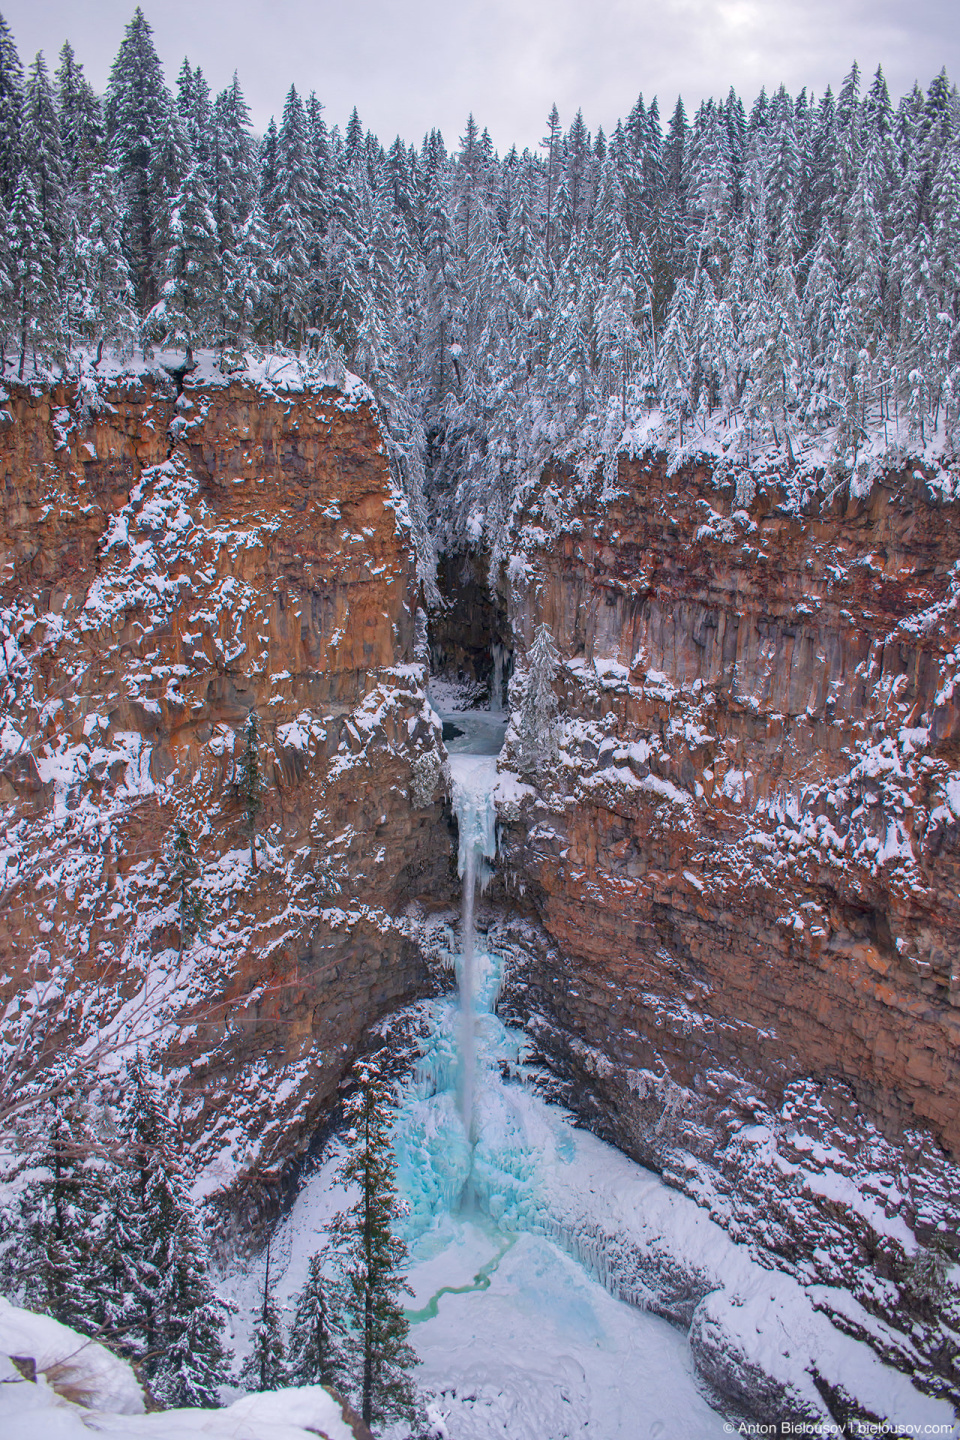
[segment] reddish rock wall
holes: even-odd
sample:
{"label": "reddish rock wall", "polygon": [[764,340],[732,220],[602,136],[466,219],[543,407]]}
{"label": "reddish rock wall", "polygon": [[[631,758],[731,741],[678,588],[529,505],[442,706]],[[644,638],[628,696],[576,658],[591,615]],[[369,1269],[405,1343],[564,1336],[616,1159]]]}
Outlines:
{"label": "reddish rock wall", "polygon": [[[875,1313],[896,1317],[899,1307],[927,1312],[910,1289],[912,1242],[956,1244],[960,1204],[960,977],[958,705],[957,510],[918,475],[893,476],[863,500],[807,498],[797,513],[781,493],[761,493],[742,505],[703,468],[668,476],[662,463],[621,462],[618,495],[586,498],[566,473],[550,471],[512,538],[519,555],[501,581],[520,650],[545,619],[562,651],[558,764],[505,814],[504,883],[536,923],[507,925],[501,938],[515,950],[510,1009],[527,1024],[564,1083],[563,1094],[604,1134],[696,1195],[727,1225],[805,1277],[848,1284]],[[924,1365],[957,1385],[937,1324],[923,1332]]]}
{"label": "reddish rock wall", "polygon": [[[211,1187],[279,1167],[307,1136],[373,1021],[428,983],[417,941],[419,900],[449,886],[450,852],[439,785],[441,757],[412,652],[417,587],[404,504],[392,485],[374,417],[362,394],[329,388],[290,394],[253,384],[190,385],[181,396],[162,379],[113,385],[90,404],[75,388],[11,394],[0,428],[0,592],[7,658],[1,786],[6,869],[0,955],[10,994],[30,975],[53,985],[102,1023],[123,999],[178,1073],[188,1131],[200,1142]],[[208,934],[180,952],[178,893],[170,843],[178,816],[193,834],[209,920]],[[250,711],[258,716],[265,787],[256,874],[232,779]]]}

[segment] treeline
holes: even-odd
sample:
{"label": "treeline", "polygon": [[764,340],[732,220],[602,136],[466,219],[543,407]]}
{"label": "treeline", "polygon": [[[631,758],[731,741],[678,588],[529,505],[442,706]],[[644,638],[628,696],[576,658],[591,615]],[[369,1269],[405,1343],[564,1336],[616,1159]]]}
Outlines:
{"label": "treeline", "polygon": [[52,83],[39,56],[24,77],[9,31],[0,21],[0,195],[6,208],[1,327],[22,374],[36,356],[65,358],[78,347],[139,343],[220,350],[228,360],[249,345],[340,353],[374,388],[387,419],[393,456],[412,494],[458,492],[452,523],[467,533],[497,526],[524,475],[551,449],[577,441],[608,456],[655,411],[664,435],[689,448],[722,423],[732,463],[778,449],[788,463],[813,442],[842,474],[868,451],[955,438],[960,414],[960,103],[945,73],[892,104],[881,72],[864,88],[855,65],[835,97],[761,93],[749,111],[736,93],[701,104],[691,123],[680,100],[664,127],[657,103],[640,100],[611,136],[589,133],[579,113],[565,132],[554,107],[541,148],[499,156],[471,116],[453,153],[435,130],[417,148],[396,140],[388,150],[352,115],[344,133],[326,126],[320,100],[289,90],[280,120],[257,139],[238,82],[214,97],[200,70],[185,62],[170,93],[141,10],[127,28],[101,102],[66,45]]}

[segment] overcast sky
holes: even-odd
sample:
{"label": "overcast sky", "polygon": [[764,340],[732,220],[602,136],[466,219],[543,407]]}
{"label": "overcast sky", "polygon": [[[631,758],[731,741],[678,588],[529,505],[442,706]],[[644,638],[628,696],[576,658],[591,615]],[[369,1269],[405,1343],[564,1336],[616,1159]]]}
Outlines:
{"label": "overcast sky", "polygon": [[[690,113],[706,95],[724,96],[732,83],[749,104],[761,86],[822,91],[829,82],[836,90],[854,57],[868,74],[881,62],[895,97],[917,80],[925,87],[944,64],[952,78],[960,79],[960,36],[956,0],[647,0],[599,0],[397,0],[162,0],[142,0],[171,85],[184,55],[201,66],[214,89],[222,88],[237,69],[258,130],[280,110],[291,81],[304,95],[314,88],[326,105],[328,122],[343,124],[355,104],[363,122],[389,144],[396,133],[417,142],[430,127],[439,126],[448,144],[455,144],[471,109],[501,149],[538,143],[550,105],[556,100],[564,126],[581,107],[588,127],[610,129],[642,92],[648,101],[656,93],[665,119],[681,92]],[[93,85],[101,90],[136,0],[0,0],[25,65],[41,47],[52,70],[63,41],[69,38]]]}

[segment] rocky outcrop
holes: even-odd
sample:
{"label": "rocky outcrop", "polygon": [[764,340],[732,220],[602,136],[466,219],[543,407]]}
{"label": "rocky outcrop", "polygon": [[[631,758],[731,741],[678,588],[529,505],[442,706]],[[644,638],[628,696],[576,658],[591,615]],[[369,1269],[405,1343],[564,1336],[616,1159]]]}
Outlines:
{"label": "rocky outcrop", "polygon": [[955,1300],[944,1278],[960,1218],[960,912],[957,899],[960,850],[957,564],[960,549],[950,476],[894,475],[864,498],[736,491],[703,467],[670,475],[660,460],[622,461],[615,489],[584,488],[562,469],[549,472],[513,534],[515,552],[499,583],[519,651],[546,620],[561,650],[559,758],[548,774],[529,777],[502,813],[505,884],[530,917],[501,933],[514,958],[510,1010],[527,1025],[561,1082],[559,1091],[600,1132],[689,1192],[772,1263],[823,1289],[819,1303],[857,1333],[833,1285],[846,1286],[880,1326],[896,1362],[956,1395]]}
{"label": "rocky outcrop", "polygon": [[[21,991],[21,1026],[35,1000],[23,982],[35,980],[62,1033],[99,1027],[108,1065],[131,1036],[158,1042],[180,1085],[187,1133],[198,1144],[209,1189],[229,1187],[246,1173],[275,1174],[310,1134],[362,1039],[379,1016],[422,991],[429,978],[417,942],[421,898],[446,894],[452,866],[439,789],[442,755],[413,652],[417,590],[405,503],[391,481],[372,408],[360,384],[285,392],[267,382],[204,383],[144,376],[99,389],[15,390],[0,417],[0,565],[6,668],[0,782],[4,821],[0,953],[8,996]],[[257,717],[262,794],[255,868],[236,781],[250,716]],[[171,843],[177,821],[190,833],[206,921],[199,936],[181,932],[181,875]]]}

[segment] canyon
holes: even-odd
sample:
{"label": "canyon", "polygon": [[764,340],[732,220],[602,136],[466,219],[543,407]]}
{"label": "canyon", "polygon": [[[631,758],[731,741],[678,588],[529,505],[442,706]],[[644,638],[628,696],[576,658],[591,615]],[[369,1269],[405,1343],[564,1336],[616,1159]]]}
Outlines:
{"label": "canyon", "polygon": [[[517,710],[533,634],[546,624],[558,649],[555,763],[524,774],[512,723],[499,762],[498,861],[475,918],[484,946],[504,961],[499,1014],[528,1037],[546,1096],[666,1183],[771,1273],[804,1287],[816,1311],[937,1397],[959,1397],[957,1291],[949,1282],[959,1223],[960,775],[957,476],[939,464],[910,465],[860,495],[823,477],[729,475],[706,461],[671,472],[662,455],[621,456],[617,467],[548,465],[519,501],[494,547],[441,556],[439,606],[426,616],[405,498],[391,475],[368,391],[348,377],[290,378],[264,368],[255,375],[153,372],[52,389],[12,387],[0,415],[0,603],[6,666],[0,780],[4,819],[0,961],[9,1026],[47,1009],[58,1044],[96,1031],[108,1064],[139,1030],[157,1045],[177,1093],[200,1190],[235,1227],[274,1215],[331,1113],[350,1063],[418,1000],[450,986],[436,937],[458,914],[457,844],[441,725],[428,696],[429,670],[473,700]],[[782,1416],[787,1390],[710,1336],[710,1269],[673,1258],[645,1274],[649,1306],[692,1331],[699,1372],[720,1396],[756,1415]],[[172,836],[179,822],[191,834],[209,917],[201,937],[183,935]],[[236,782],[251,713],[257,717],[264,791],[254,857]],[[825,1374],[816,1380],[830,1415],[873,1415]]]}

